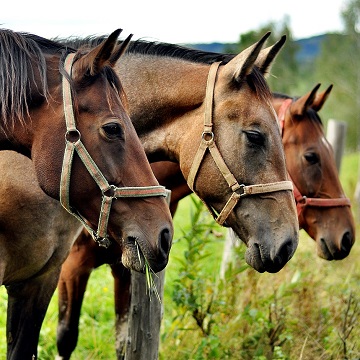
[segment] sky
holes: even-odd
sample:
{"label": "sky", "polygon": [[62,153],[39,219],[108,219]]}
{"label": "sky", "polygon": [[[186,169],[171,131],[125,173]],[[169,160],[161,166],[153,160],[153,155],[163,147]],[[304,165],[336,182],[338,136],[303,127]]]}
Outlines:
{"label": "sky", "polygon": [[257,30],[270,22],[283,22],[285,16],[290,17],[290,26],[294,39],[300,39],[335,31],[343,31],[341,12],[348,0],[304,0],[300,1],[288,0],[224,0],[220,1],[210,0],[180,0],[176,1],[166,0],[129,0],[125,1],[117,0],[101,0],[96,2],[92,0],[63,0],[59,1],[41,0],[23,1],[9,0],[1,4],[0,19],[1,27],[17,31],[23,31],[49,38],[60,37],[98,35],[106,35],[118,28],[124,29],[119,38],[124,38],[130,34],[134,34],[133,39],[143,38],[147,40],[151,40],[174,43],[209,43],[213,42],[230,43],[238,42],[240,34],[253,30]]}

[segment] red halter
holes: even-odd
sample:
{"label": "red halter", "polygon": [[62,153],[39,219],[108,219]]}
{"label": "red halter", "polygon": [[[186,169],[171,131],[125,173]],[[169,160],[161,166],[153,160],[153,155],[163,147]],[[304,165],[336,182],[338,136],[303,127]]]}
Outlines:
{"label": "red halter", "polygon": [[[294,193],[296,203],[298,218],[306,206],[319,207],[330,207],[347,206],[351,206],[350,198],[310,198],[302,195],[289,174],[289,177],[293,183]],[[284,129],[285,123],[285,116],[288,109],[289,109],[292,102],[291,98],[284,100],[278,111],[278,118],[281,135],[283,136]]]}

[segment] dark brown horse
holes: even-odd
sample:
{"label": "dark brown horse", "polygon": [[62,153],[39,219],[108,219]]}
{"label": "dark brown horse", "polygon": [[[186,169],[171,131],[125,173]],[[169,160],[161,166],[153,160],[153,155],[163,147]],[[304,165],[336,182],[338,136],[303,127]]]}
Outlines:
{"label": "dark brown horse", "polygon": [[[214,98],[212,123],[213,130],[203,126],[207,105],[206,84],[210,66],[199,59],[197,53],[169,44],[133,42],[123,59],[130,59],[125,68],[119,67],[117,72],[122,77],[128,98],[131,117],[140,138],[151,161],[172,161],[180,172],[180,177],[176,174],[175,180],[170,173],[166,181],[173,186],[176,179],[180,179],[179,185],[189,191],[188,183],[194,158],[198,158],[198,147],[204,133],[208,134],[207,140],[211,142],[214,136],[221,155],[239,183],[250,184],[275,182],[287,179],[286,169],[281,169],[275,177],[269,167],[277,166],[282,147],[281,139],[271,103],[271,93],[263,98],[256,83],[260,78],[265,86],[263,75],[272,62],[278,51],[279,43],[254,55],[250,55],[264,40],[236,56],[224,66],[220,65],[215,84]],[[248,246],[247,261],[257,270],[275,272],[280,270],[293,252],[296,241],[292,240],[298,226],[289,224],[294,218],[282,219],[278,216],[287,216],[278,206],[285,206],[292,212],[290,203],[294,200],[277,198],[289,195],[285,190],[272,194],[243,198],[226,219],[226,224],[234,230]],[[88,276],[93,268],[104,263],[110,263],[115,278],[116,295],[117,329],[120,334],[116,351],[121,358],[126,336],[126,321],[128,309],[129,279],[130,275],[120,264],[114,263],[113,254],[97,247],[83,248],[87,243],[86,235],[78,239],[64,267],[59,285],[60,303],[60,321],[58,329],[59,358],[68,359],[76,344],[78,332],[78,318]],[[229,181],[222,179],[232,177],[219,161],[211,159],[212,150],[206,152],[204,161],[200,155],[200,169],[196,174],[195,191],[217,218],[233,193],[229,188]],[[268,150],[273,150],[273,146],[280,146],[270,158]],[[151,65],[146,65],[146,59],[151,59]],[[253,112],[255,104],[259,107]]]}
{"label": "dark brown horse", "polygon": [[[117,39],[122,30],[117,30],[91,51],[76,51],[60,44],[31,34],[18,33],[0,29],[0,150],[15,150],[1,152],[0,245],[0,284],[6,286],[8,294],[7,331],[7,359],[34,359],[37,355],[37,346],[40,328],[49,302],[57,284],[61,265],[69,251],[75,236],[84,225],[96,241],[103,245],[117,247],[123,265],[133,270],[144,271],[145,257],[154,272],[163,269],[167,263],[172,239],[172,220],[165,198],[165,189],[158,185],[126,110],[127,100],[119,79],[114,70],[131,37],[119,46]],[[45,215],[47,223],[38,220]],[[67,212],[59,205],[59,199]],[[22,165],[25,160],[27,168]]]}

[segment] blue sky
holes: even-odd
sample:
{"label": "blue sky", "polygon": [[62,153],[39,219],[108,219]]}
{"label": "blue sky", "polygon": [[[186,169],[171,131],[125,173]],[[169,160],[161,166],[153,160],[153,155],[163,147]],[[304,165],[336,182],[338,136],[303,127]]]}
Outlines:
{"label": "blue sky", "polygon": [[71,0],[54,1],[36,0],[23,2],[13,0],[4,2],[1,6],[0,23],[3,28],[33,33],[45,37],[54,37],[79,36],[99,34],[107,34],[118,28],[123,28],[122,38],[133,32],[134,39],[141,38],[177,43],[237,42],[240,34],[251,30],[255,30],[271,21],[276,22],[281,22],[286,14],[290,19],[290,26],[296,39],[322,34],[331,31],[341,31],[343,27],[340,13],[347,0],[304,0],[300,1],[286,0],[225,0],[221,1],[187,0],[174,1],[168,0],[126,0],[89,1]]}

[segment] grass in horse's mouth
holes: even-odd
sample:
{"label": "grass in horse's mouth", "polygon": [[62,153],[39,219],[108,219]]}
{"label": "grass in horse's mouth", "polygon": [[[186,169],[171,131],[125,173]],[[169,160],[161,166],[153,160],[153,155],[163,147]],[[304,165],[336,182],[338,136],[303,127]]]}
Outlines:
{"label": "grass in horse's mouth", "polygon": [[142,253],[140,248],[136,240],[135,239],[135,243],[137,251],[139,262],[141,267],[142,260],[141,262],[141,254],[143,255],[144,261],[144,265],[146,278],[147,288],[147,293],[149,296],[150,302],[151,300],[151,294],[153,291],[161,304],[161,300],[160,295],[156,287],[156,285],[154,281],[153,276],[157,276],[153,270],[151,268],[144,254]]}

